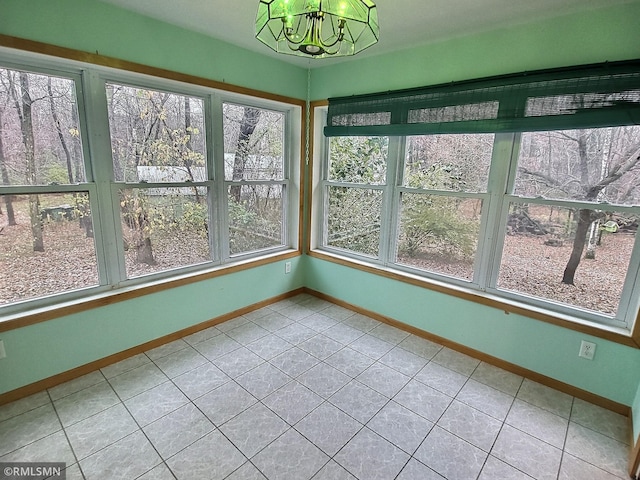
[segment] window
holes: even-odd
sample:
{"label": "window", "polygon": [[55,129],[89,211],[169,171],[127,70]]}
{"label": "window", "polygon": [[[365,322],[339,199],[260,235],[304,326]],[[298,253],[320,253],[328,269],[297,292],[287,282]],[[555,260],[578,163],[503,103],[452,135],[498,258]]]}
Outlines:
{"label": "window", "polygon": [[8,247],[0,258],[0,309],[4,315],[117,288],[209,269],[241,260],[247,260],[296,248],[299,210],[298,162],[291,157],[300,151],[300,104],[285,103],[112,70],[76,69],[57,61],[37,60],[25,67],[21,58],[12,57],[0,65],[0,237]]}
{"label": "window", "polygon": [[520,78],[492,79],[420,89],[329,100],[321,202],[323,217],[316,226],[316,245],[320,249],[418,275],[593,322],[630,329],[636,317],[640,295],[640,247],[636,234],[640,217],[640,126],[634,125],[640,92],[633,80],[640,77],[638,66],[616,65],[599,70],[531,73]]}
{"label": "window", "polygon": [[83,145],[82,125],[77,97],[77,78],[0,67],[0,233],[4,247],[0,260],[0,306],[27,300],[92,287],[100,284],[92,211],[95,200],[95,187],[90,181],[90,169],[86,167]]}

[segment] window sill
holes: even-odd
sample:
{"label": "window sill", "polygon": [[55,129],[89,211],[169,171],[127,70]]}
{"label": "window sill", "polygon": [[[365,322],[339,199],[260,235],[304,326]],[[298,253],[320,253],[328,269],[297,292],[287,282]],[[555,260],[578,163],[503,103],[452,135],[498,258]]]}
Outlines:
{"label": "window sill", "polygon": [[599,324],[576,317],[562,314],[483,292],[411,274],[390,268],[363,261],[345,257],[331,252],[316,250],[312,250],[308,252],[309,256],[385,277],[391,279],[477,303],[500,310],[507,314],[515,314],[538,320],[635,348],[640,348],[640,328],[637,320],[633,332],[623,328]]}
{"label": "window sill", "polygon": [[104,292],[88,295],[80,299],[69,300],[0,317],[0,332],[16,329],[64,316],[69,315],[135,298],[173,288],[234,273],[256,267],[295,257],[302,254],[299,250],[291,249],[265,255],[261,257],[242,260],[234,263],[189,273],[151,281],[143,284],[118,288]]}

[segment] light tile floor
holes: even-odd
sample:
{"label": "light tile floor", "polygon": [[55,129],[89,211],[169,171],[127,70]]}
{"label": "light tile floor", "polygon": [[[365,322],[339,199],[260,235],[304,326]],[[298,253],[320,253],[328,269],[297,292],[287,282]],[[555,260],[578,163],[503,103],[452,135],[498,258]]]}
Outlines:
{"label": "light tile floor", "polygon": [[0,408],[0,461],[63,461],[68,465],[67,479],[129,479],[332,480],[539,479],[615,480],[626,477],[628,426],[626,418],[309,295],[300,295],[197,333]]}

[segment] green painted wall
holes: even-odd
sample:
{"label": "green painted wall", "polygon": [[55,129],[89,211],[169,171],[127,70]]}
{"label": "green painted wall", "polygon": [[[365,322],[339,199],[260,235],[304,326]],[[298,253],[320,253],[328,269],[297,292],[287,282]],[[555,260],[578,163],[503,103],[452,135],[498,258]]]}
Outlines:
{"label": "green painted wall", "polygon": [[633,437],[636,441],[640,441],[640,384],[639,384],[632,407],[633,431]]}
{"label": "green painted wall", "polygon": [[181,287],[168,290],[76,314],[1,333],[0,338],[4,341],[7,357],[0,362],[0,394],[124,350],[241,308],[301,287],[304,276],[299,266],[301,257],[292,258],[292,273],[284,275],[284,261],[277,262]]}
{"label": "green painted wall", "polygon": [[1,0],[0,5],[0,33],[112,57],[207,78],[232,84],[305,100],[307,93],[307,73],[305,69],[224,43],[218,40],[152,19],[94,0]]}
{"label": "green painted wall", "polygon": [[[626,405],[638,402],[637,391],[640,380],[640,350],[631,348],[542,322],[463,300],[458,298],[315,258],[304,257],[305,283],[307,287],[431,333],[596,394]],[[578,357],[579,344],[582,339],[596,342],[597,348],[594,360],[590,361]]]}
{"label": "green painted wall", "polygon": [[335,65],[312,69],[312,100],[320,100],[332,97],[416,87],[523,71],[640,58],[640,2],[636,2],[537,22],[444,41],[389,54],[362,58],[355,57]]}

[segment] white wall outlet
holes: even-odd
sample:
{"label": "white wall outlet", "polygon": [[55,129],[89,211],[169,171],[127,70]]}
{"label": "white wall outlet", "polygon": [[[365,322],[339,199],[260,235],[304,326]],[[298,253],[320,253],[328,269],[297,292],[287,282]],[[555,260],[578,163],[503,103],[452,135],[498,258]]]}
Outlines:
{"label": "white wall outlet", "polygon": [[291,262],[289,261],[287,262],[285,262],[285,274],[289,274],[291,271]]}
{"label": "white wall outlet", "polygon": [[595,353],[596,348],[596,344],[591,342],[583,341],[582,340],[579,352],[579,357],[581,357],[589,360],[593,360]]}
{"label": "white wall outlet", "polygon": [[1,339],[0,342],[0,359],[5,358],[6,356],[6,352],[3,341]]}

